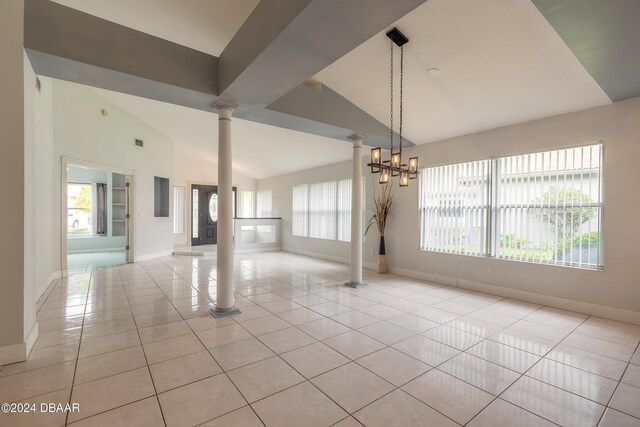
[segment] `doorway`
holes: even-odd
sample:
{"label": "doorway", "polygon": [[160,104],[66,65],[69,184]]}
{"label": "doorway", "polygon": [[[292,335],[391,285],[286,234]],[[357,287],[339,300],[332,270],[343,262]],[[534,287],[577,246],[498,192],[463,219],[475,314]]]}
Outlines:
{"label": "doorway", "polygon": [[[218,202],[218,187],[214,185],[191,184],[191,191],[192,198],[191,205],[191,223],[192,227],[191,242],[191,246],[208,245],[217,245]],[[236,187],[232,188],[232,202],[233,218],[236,218]]]}

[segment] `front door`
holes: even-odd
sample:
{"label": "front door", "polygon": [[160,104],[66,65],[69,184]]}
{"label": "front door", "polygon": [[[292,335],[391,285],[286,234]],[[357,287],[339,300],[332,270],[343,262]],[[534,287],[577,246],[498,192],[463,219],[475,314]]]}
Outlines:
{"label": "front door", "polygon": [[[192,246],[213,244],[217,244],[218,201],[217,186],[193,184],[192,189]],[[234,186],[233,191],[233,216],[235,219],[235,197],[236,189]]]}
{"label": "front door", "polygon": [[217,186],[201,185],[192,185],[192,246],[200,245],[213,244],[217,244],[217,219],[218,215],[217,190]]}

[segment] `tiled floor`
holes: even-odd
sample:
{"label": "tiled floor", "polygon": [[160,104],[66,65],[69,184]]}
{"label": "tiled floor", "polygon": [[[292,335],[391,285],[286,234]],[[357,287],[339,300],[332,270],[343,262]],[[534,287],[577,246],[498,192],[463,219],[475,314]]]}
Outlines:
{"label": "tiled floor", "polygon": [[125,251],[101,252],[84,253],[72,254],[67,254],[67,261],[68,269],[69,274],[74,274],[86,272],[89,272],[98,268],[109,267],[124,264],[126,261]]}
{"label": "tiled floor", "polygon": [[80,404],[80,413],[0,414],[1,426],[113,426],[126,419],[133,426],[342,426],[552,426],[640,426],[640,326],[590,316],[391,275],[365,274],[370,287],[356,290],[341,286],[348,276],[347,266],[284,253],[237,255],[235,266],[237,304],[243,312],[232,318],[213,319],[206,312],[215,294],[215,257],[172,257],[74,275],[55,284],[39,302],[39,337],[27,361],[0,368],[0,402],[71,402]]}

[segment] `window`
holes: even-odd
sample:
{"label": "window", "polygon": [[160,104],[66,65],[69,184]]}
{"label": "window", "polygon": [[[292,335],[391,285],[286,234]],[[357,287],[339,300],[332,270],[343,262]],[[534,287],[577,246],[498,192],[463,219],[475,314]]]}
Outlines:
{"label": "window", "polygon": [[293,187],[292,208],[292,235],[297,236],[318,238],[350,242],[351,236],[351,205],[352,179],[343,179],[345,180],[299,185]]}
{"label": "window", "polygon": [[487,222],[489,207],[489,191],[490,161],[485,160],[460,164],[428,168],[423,171],[421,178],[422,210],[421,249],[460,254],[480,255],[487,253]]}
{"label": "window", "polygon": [[243,190],[245,191],[240,191],[240,199],[241,203],[240,210],[240,218],[254,218],[254,191],[249,191]]}
{"label": "window", "polygon": [[272,212],[272,191],[270,190],[257,191],[257,217],[261,218],[265,218],[272,217],[273,213]]}
{"label": "window", "polygon": [[602,188],[602,144],[587,146],[424,169],[421,178],[421,250],[476,255],[489,255],[504,259],[596,269],[602,267],[601,224],[603,207]]}
{"label": "window", "polygon": [[93,185],[88,183],[69,183],[67,186],[67,208],[68,212],[67,225],[67,231],[70,236],[88,234],[93,234],[92,219],[93,195]]}
{"label": "window", "polygon": [[173,230],[174,234],[180,234],[184,233],[184,228],[185,198],[185,187],[177,186],[173,188],[174,193],[173,226]]}

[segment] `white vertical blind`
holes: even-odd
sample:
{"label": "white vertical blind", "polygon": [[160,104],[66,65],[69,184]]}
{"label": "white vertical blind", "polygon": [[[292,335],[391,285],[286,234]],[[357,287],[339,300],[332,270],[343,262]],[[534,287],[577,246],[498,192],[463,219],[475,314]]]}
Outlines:
{"label": "white vertical blind", "polygon": [[421,176],[421,249],[451,253],[478,255],[487,254],[488,248],[486,235],[489,206],[490,160],[472,162],[423,169]]}
{"label": "white vertical blind", "polygon": [[336,223],[337,215],[336,211],[337,201],[336,199],[337,181],[318,183],[309,185],[309,237],[328,239],[336,240]]}
{"label": "white vertical blind", "polygon": [[240,217],[245,218],[252,218],[254,215],[254,192],[249,190],[241,190],[240,193],[240,207],[239,211],[240,213]]}
{"label": "white vertical blind", "polygon": [[174,234],[179,234],[184,233],[185,225],[185,187],[175,186],[174,191],[173,228]]}
{"label": "white vertical blind", "polygon": [[293,187],[292,209],[292,234],[295,236],[308,236],[308,185],[305,184]]}
{"label": "white vertical blind", "polygon": [[496,257],[524,261],[565,265],[596,269],[602,265],[600,240],[601,232],[601,218],[603,206],[601,181],[602,155],[602,144],[590,146],[501,158],[497,160],[499,173],[496,205],[498,227]]}
{"label": "white vertical blind", "polygon": [[269,217],[273,217],[272,208],[272,190],[263,190],[257,192],[257,217],[262,218]]}
{"label": "white vertical blind", "polygon": [[337,196],[337,240],[350,242],[351,236],[351,227],[352,181],[351,179],[337,181],[337,187],[338,191]]}

